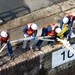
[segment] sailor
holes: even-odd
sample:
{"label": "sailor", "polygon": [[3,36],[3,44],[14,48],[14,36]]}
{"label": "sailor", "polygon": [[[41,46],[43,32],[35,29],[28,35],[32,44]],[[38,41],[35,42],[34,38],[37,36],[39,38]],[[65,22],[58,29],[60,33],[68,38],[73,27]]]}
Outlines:
{"label": "sailor", "polygon": [[[33,23],[28,23],[23,30],[24,36],[25,38],[30,37],[31,37],[30,43],[29,48],[30,46],[30,50],[34,51],[33,46],[34,42],[33,42],[35,39],[37,34],[38,28],[37,24]],[[23,43],[22,50],[25,51],[26,51],[27,40],[26,39]]]}
{"label": "sailor", "polygon": [[68,25],[68,29],[66,33],[64,34],[69,36],[66,37],[68,37],[68,41],[71,37],[73,25],[74,19],[75,21],[75,16],[74,16],[70,14],[66,14],[61,21],[60,26],[61,29],[63,29],[63,26],[67,24]]}
{"label": "sailor", "polygon": [[[44,36],[42,37],[47,36],[51,36],[50,39],[54,39],[55,34],[55,30],[58,26],[54,24],[47,24],[46,26],[42,28],[42,32],[41,36]],[[36,44],[36,49],[39,50],[40,50],[41,47],[40,47],[43,41],[41,40],[39,40]],[[48,45],[51,47],[54,47],[53,44],[55,42],[51,41],[48,41]]]}
{"label": "sailor", "polygon": [[0,32],[0,40],[1,48],[2,48],[3,43],[7,44],[8,50],[8,55],[10,58],[11,60],[12,58],[13,51],[12,48],[10,41],[10,37],[9,33],[5,30],[4,32],[4,30]]}

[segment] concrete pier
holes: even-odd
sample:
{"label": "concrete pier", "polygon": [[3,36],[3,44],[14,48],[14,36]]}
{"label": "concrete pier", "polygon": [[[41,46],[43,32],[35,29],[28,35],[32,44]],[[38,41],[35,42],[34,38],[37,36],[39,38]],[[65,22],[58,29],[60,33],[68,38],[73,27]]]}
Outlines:
{"label": "concrete pier", "polygon": [[[52,48],[45,44],[48,42],[43,42],[42,46],[41,51],[36,51],[32,52],[31,50],[26,50],[28,51],[24,52],[21,51],[22,43],[18,44],[17,43],[12,44],[13,48],[13,52],[14,52],[13,54],[14,60],[10,60],[6,53],[7,53],[7,49],[4,50],[0,55],[0,75],[74,75],[75,71],[74,72],[75,68],[74,69],[75,65],[75,61],[74,59],[75,55],[71,53],[66,49],[61,50],[63,49],[61,49],[62,45],[60,44],[54,45],[54,48]],[[31,22],[35,22],[38,26],[39,28],[37,37],[38,36],[41,34],[41,30],[43,26],[46,26],[44,25],[50,23],[54,23],[58,25],[59,25],[60,21],[62,18],[66,13],[73,13],[71,14],[75,15],[75,3],[74,5],[75,1],[73,0],[66,0],[68,1],[61,2],[53,5],[49,7],[49,6],[46,8],[44,8],[40,10],[38,10],[24,16],[17,18],[6,23],[0,26],[0,30],[6,29],[9,30],[11,39],[12,40],[23,38],[23,33],[22,31],[26,24],[31,21]],[[75,39],[74,37],[71,41],[71,44],[75,45],[74,39],[75,41]],[[75,34],[75,24],[73,27],[74,31],[73,31]],[[59,59],[57,58],[62,57]],[[57,57],[56,58],[56,59],[53,58]],[[36,41],[35,42],[36,44]]]}

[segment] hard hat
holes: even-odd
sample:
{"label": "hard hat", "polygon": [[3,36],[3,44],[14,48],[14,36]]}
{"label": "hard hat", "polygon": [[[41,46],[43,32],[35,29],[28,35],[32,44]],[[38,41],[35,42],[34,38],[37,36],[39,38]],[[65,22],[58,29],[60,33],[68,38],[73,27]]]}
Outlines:
{"label": "hard hat", "polygon": [[7,37],[9,35],[4,31],[2,31],[1,34],[2,37]]}
{"label": "hard hat", "polygon": [[56,33],[60,33],[61,32],[61,28],[56,28],[55,31]]}
{"label": "hard hat", "polygon": [[63,23],[66,24],[69,22],[69,19],[66,15],[63,19]]}
{"label": "hard hat", "polygon": [[32,24],[31,27],[31,29],[35,30],[39,29],[38,28],[36,24]]}
{"label": "hard hat", "polygon": [[50,33],[52,31],[52,27],[50,26],[49,25],[47,29]]}

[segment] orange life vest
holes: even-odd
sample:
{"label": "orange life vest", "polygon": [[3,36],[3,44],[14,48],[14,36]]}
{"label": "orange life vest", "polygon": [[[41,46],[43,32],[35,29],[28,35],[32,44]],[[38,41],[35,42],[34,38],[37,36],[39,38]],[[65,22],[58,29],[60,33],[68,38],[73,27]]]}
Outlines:
{"label": "orange life vest", "polygon": [[34,23],[28,23],[27,26],[28,26],[28,30],[26,32],[29,36],[33,35],[34,31],[34,30],[31,29],[31,25]]}
{"label": "orange life vest", "polygon": [[47,36],[54,36],[55,35],[55,31],[54,30],[56,26],[55,24],[48,24],[44,27],[47,28],[49,27],[47,26],[51,26],[52,27],[52,31],[51,32],[47,32],[47,34],[46,32]]}
{"label": "orange life vest", "polygon": [[1,37],[1,41],[2,43],[6,43],[8,39],[8,37],[4,38],[5,37]]}

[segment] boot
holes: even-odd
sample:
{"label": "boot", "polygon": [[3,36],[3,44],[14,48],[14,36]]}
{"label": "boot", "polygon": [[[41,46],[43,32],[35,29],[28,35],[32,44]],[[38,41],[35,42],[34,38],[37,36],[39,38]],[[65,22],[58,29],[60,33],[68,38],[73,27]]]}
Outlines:
{"label": "boot", "polygon": [[41,48],[36,46],[35,49],[36,50],[41,50]]}
{"label": "boot", "polygon": [[12,54],[10,54],[7,56],[11,59],[9,60],[13,60],[13,58]]}
{"label": "boot", "polygon": [[33,47],[30,47],[30,50],[34,51]]}

